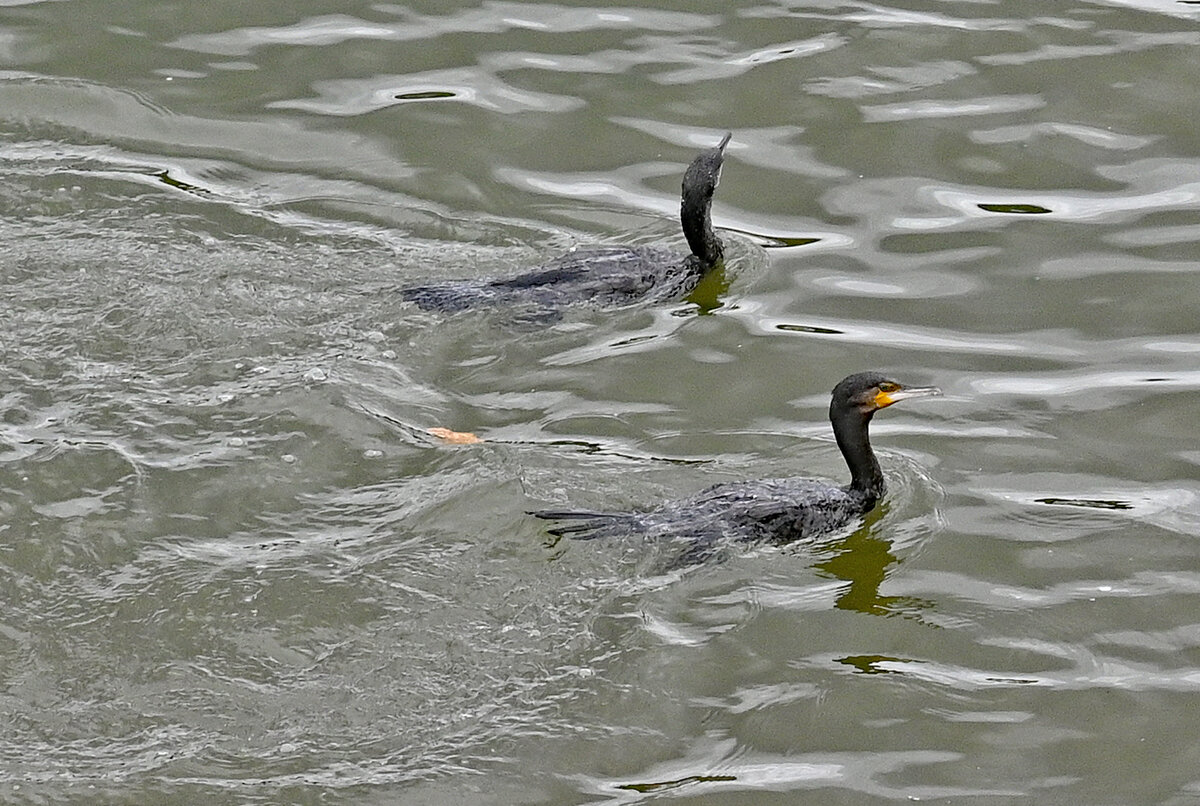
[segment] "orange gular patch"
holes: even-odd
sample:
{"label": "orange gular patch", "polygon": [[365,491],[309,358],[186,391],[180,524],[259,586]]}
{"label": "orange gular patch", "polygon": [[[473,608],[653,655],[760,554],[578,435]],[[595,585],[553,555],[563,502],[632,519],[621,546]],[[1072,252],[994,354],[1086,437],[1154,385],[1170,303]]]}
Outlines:
{"label": "orange gular patch", "polygon": [[481,443],[484,441],[472,432],[458,432],[442,427],[435,427],[426,430],[429,434],[447,444],[474,444]]}
{"label": "orange gular patch", "polygon": [[890,395],[888,392],[880,390],[876,394],[873,399],[874,404],[877,409],[885,408],[896,402]]}

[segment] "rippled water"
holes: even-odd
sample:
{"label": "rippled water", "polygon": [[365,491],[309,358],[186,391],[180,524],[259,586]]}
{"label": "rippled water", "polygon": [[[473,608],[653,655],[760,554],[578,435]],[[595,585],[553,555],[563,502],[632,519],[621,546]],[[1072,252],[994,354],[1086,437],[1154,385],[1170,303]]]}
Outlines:
{"label": "rippled water", "polygon": [[[0,801],[38,803],[881,803],[1198,804],[1200,755],[1190,706],[1200,690],[1200,449],[1192,399],[1200,388],[1195,302],[1200,298],[1200,6],[1190,2],[744,4],[649,8],[487,2],[479,5],[0,2],[0,240]],[[558,542],[525,512],[540,506],[634,508],[725,480],[784,475],[845,476],[825,419],[829,388],[847,372],[873,368],[947,393],[880,414],[873,429],[893,491],[861,527],[804,546],[755,550],[703,567],[664,572],[660,548],[635,541]],[[580,243],[682,243],[675,220],[679,176],[693,152],[734,131],[714,212],[729,246],[728,285],[674,305],[570,313],[561,323],[533,328],[490,311],[446,316],[414,310],[395,291],[406,282],[512,273]],[[480,445],[445,446],[425,433],[436,424],[479,433]]]}

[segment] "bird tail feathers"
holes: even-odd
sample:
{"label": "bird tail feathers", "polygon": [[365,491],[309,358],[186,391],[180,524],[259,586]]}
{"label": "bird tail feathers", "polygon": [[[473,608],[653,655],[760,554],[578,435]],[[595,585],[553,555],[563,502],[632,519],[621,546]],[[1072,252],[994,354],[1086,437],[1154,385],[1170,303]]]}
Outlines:
{"label": "bird tail feathers", "polygon": [[551,534],[578,539],[591,539],[607,536],[632,527],[636,524],[635,517],[628,513],[619,513],[571,510],[536,510],[528,513],[543,520],[569,522],[551,527],[547,531]]}

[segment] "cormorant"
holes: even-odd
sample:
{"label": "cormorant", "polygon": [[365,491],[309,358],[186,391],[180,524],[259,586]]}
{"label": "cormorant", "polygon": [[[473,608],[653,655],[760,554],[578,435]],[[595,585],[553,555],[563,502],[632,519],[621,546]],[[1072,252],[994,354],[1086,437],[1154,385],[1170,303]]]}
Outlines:
{"label": "cormorant", "polygon": [[682,183],[680,222],[691,253],[686,255],[662,247],[644,246],[603,246],[574,249],[538,269],[509,278],[454,281],[402,289],[401,296],[424,309],[450,312],[486,305],[521,303],[552,309],[574,303],[588,303],[602,307],[614,307],[642,300],[673,300],[683,298],[694,289],[703,275],[723,262],[723,244],[712,229],[710,208],[713,195],[719,182],[724,153],[733,133],[727,133],[717,146],[701,151],[687,168]]}
{"label": "cormorant", "polygon": [[876,372],[866,372],[845,377],[832,391],[829,415],[837,443],[852,475],[849,485],[842,487],[806,478],[767,479],[717,484],[689,498],[670,501],[644,512],[615,513],[543,510],[529,513],[547,520],[572,521],[549,529],[549,533],[583,539],[629,534],[679,538],[691,544],[686,556],[689,561],[699,561],[708,555],[719,541],[730,538],[745,542],[783,544],[815,537],[844,527],[873,508],[886,491],[884,476],[869,442],[868,426],[875,412],[902,400],[942,394],[936,387],[907,387]]}

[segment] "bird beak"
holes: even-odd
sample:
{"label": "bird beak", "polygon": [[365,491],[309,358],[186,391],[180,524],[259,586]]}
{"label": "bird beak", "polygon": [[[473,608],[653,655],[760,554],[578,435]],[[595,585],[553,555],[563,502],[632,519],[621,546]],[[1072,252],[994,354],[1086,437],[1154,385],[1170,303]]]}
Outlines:
{"label": "bird beak", "polygon": [[878,408],[885,408],[903,400],[924,397],[939,396],[943,393],[938,387],[911,387],[900,389],[889,393],[881,391],[876,394],[874,401]]}
{"label": "bird beak", "polygon": [[725,149],[732,137],[732,132],[727,132],[719,144],[715,148],[716,152],[716,162],[717,168],[713,180],[713,189],[715,190],[719,185],[723,168],[723,161]]}

